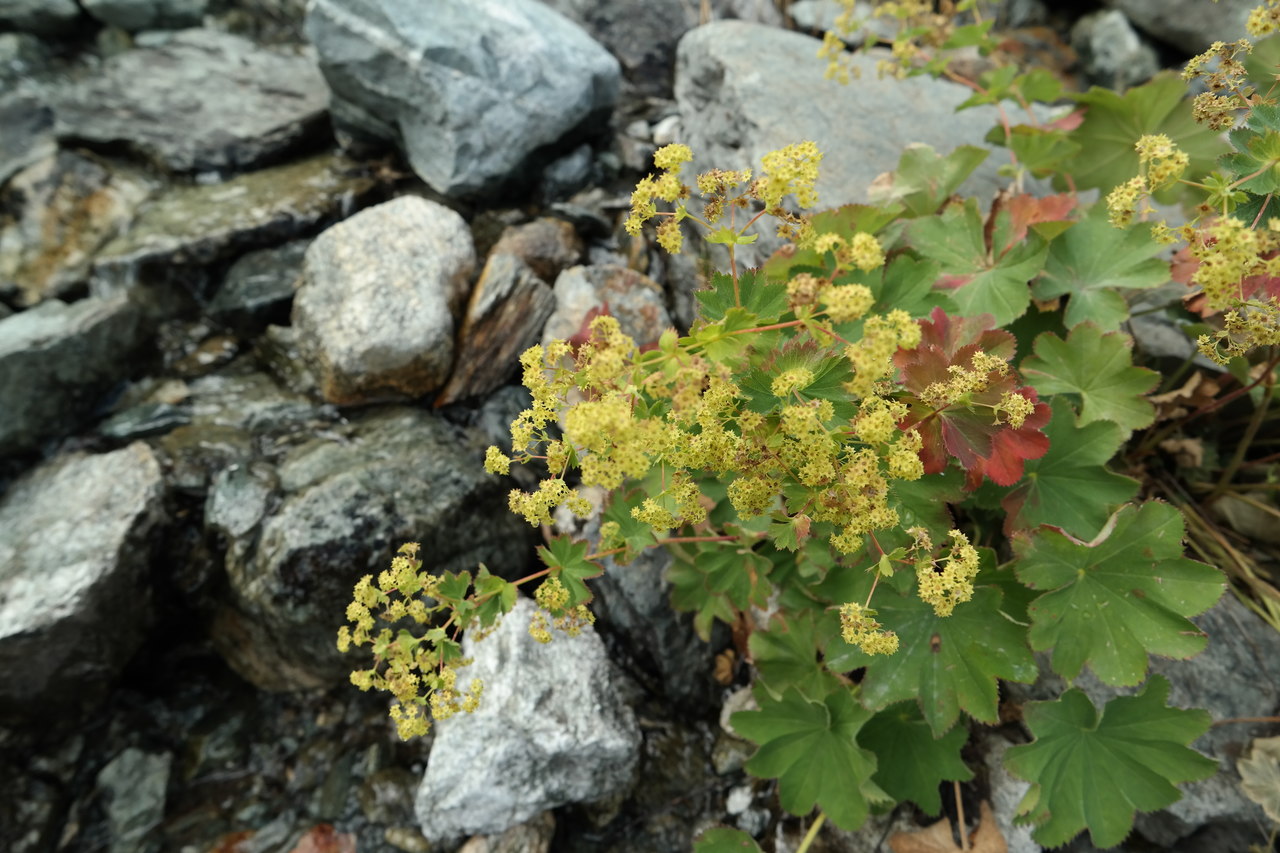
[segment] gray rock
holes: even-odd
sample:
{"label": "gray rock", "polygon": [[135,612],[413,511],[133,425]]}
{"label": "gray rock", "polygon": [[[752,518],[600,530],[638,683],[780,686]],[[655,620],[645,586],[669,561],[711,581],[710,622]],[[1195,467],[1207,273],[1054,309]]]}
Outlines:
{"label": "gray rock", "polygon": [[405,196],[361,212],[321,233],[306,251],[303,281],[293,304],[293,324],[299,329],[303,358],[317,378],[325,400],[343,405],[385,398],[415,397],[440,388],[447,379],[454,355],[454,323],[475,266],[474,246],[464,220],[449,208],[420,198]]}
{"label": "gray rock", "polygon": [[1071,29],[1071,45],[1079,56],[1085,74],[1092,83],[1120,91],[1148,80],[1161,69],[1155,50],[1133,30],[1124,14],[1116,10],[1106,10],[1084,16]]}
{"label": "gray rock", "polygon": [[160,467],[146,444],[136,443],[117,451],[99,455],[72,454],[41,465],[13,485],[0,502],[0,668],[7,676],[0,680],[0,714],[28,716],[59,707],[61,712],[89,705],[100,698],[141,642],[152,617],[148,582],[149,536],[160,517],[163,491]]}
{"label": "gray rock", "polygon": [[112,385],[127,375],[131,368],[130,360],[145,341],[148,329],[143,313],[127,294],[106,298],[88,298],[70,305],[51,299],[31,309],[0,320],[0,455],[34,449],[44,440],[73,432]]}
{"label": "gray rock", "polygon": [[656,342],[662,333],[672,325],[663,300],[662,290],[656,283],[639,273],[619,265],[574,266],[559,275],[554,286],[556,308],[544,327],[543,344],[553,339],[568,339],[579,333],[589,314],[607,312],[617,318],[623,331],[632,337],[639,346]]}
{"label": "gray rock", "polygon": [[571,224],[561,219],[545,217],[530,222],[505,228],[491,250],[491,254],[507,253],[516,256],[531,268],[535,274],[545,282],[553,282],[563,270],[578,263],[582,256],[585,247]]}
{"label": "gray rock", "polygon": [[469,635],[464,641],[464,655],[475,661],[459,672],[460,684],[479,677],[485,685],[480,708],[472,714],[461,714],[439,723],[427,770],[417,796],[416,811],[424,836],[434,840],[476,833],[499,833],[543,811],[568,803],[599,800],[626,791],[638,759],[640,734],[631,709],[621,701],[616,674],[599,638],[589,628],[575,639],[558,633],[550,644],[540,644],[529,635],[527,627],[537,607],[523,597],[493,633],[479,643]]}
{"label": "gray rock", "polygon": [[[867,188],[877,176],[896,168],[903,149],[908,143],[925,143],[945,154],[961,144],[979,144],[999,119],[994,107],[980,107],[957,113],[953,109],[972,94],[969,89],[955,83],[923,77],[904,80],[878,79],[875,64],[888,54],[877,49],[851,57],[863,74],[846,87],[824,79],[825,63],[816,57],[820,41],[798,33],[736,21],[717,21],[691,31],[681,40],[677,61],[676,95],[686,142],[692,148],[697,161],[684,173],[691,175],[710,167],[759,170],[762,155],[800,141],[814,140],[823,154],[817,186],[820,210],[868,200]],[[969,195],[990,196],[1003,182],[996,173],[1000,159],[992,156],[960,189]],[[780,243],[766,235],[759,244],[766,254]]]}
{"label": "gray rock", "polygon": [[382,572],[397,548],[406,541],[420,541],[424,567],[433,571],[474,571],[480,561],[493,568],[523,567],[530,553],[532,529],[505,509],[507,483],[482,471],[483,451],[473,451],[453,428],[427,411],[390,408],[366,416],[342,431],[332,430],[287,452],[274,475],[255,465],[245,472],[216,475],[208,499],[211,529],[229,540],[226,562],[232,597],[220,606],[211,632],[215,645],[236,671],[261,688],[275,690],[337,685],[363,661],[336,652],[335,639],[354,585],[361,575]]}
{"label": "gray rock", "polygon": [[0,0],[0,27],[45,36],[66,35],[73,31],[79,22],[81,11],[75,0]]}
{"label": "gray rock", "polygon": [[348,211],[372,186],[372,180],[354,171],[352,162],[343,157],[325,154],[285,165],[240,175],[224,183],[173,187],[143,208],[129,230],[104,246],[94,261],[93,282],[96,292],[108,292],[134,283],[143,268],[206,264],[251,248],[292,238],[326,219]]}
{"label": "gray rock", "polygon": [[[0,33],[0,83],[8,84],[31,76],[44,69],[50,58],[47,48],[37,37],[24,33]],[[1,183],[4,176],[0,176]]]}
{"label": "gray rock", "polygon": [[173,756],[169,753],[150,753],[131,747],[124,750],[102,768],[97,777],[97,790],[103,800],[111,836],[109,853],[141,853],[151,847],[144,842],[150,830],[157,827],[163,819],[167,788]]}
{"label": "gray rock", "polygon": [[208,5],[207,0],[81,0],[84,9],[93,17],[106,24],[131,32],[147,29],[175,29],[200,25]]}
{"label": "gray rock", "polygon": [[[1207,650],[1187,661],[1152,658],[1150,674],[1161,674],[1171,682],[1169,704],[1174,707],[1210,709],[1215,719],[1270,716],[1280,704],[1280,634],[1252,614],[1228,591],[1214,608],[1191,620],[1209,635]],[[1138,819],[1137,829],[1160,846],[1169,847],[1201,826],[1212,823],[1237,823],[1266,824],[1261,808],[1242,796],[1234,763],[1245,751],[1252,738],[1268,733],[1263,723],[1241,723],[1213,727],[1191,746],[1220,763],[1222,771],[1206,780],[1183,785],[1184,798],[1160,813]],[[1115,696],[1133,694],[1139,688],[1118,688],[1103,684],[1087,669],[1074,683],[1099,707]],[[1046,674],[1034,686],[1007,685],[1014,696],[1032,699],[1056,698],[1066,687],[1056,675]]]}
{"label": "gray rock", "polygon": [[[843,10],[842,6],[822,0],[799,0],[788,7],[788,12],[798,29],[815,34],[820,34],[835,27],[835,19]],[[884,41],[891,41],[896,35],[896,22],[892,19],[873,15],[870,8],[859,4],[855,9],[855,14],[862,22],[861,27],[853,33],[841,35],[846,44],[861,45],[870,34]]]}
{"label": "gray rock", "polygon": [[589,145],[584,144],[549,164],[543,171],[541,181],[541,195],[548,201],[557,201],[566,199],[585,187],[592,177],[593,153]]}
{"label": "gray rock", "polygon": [[316,0],[308,8],[307,34],[319,52],[321,68],[333,91],[333,119],[339,131],[360,138],[400,142],[414,171],[436,190],[447,196],[490,194],[524,175],[541,150],[607,114],[617,97],[619,64],[576,25],[534,0],[439,0],[430,4],[402,3],[391,0]]}
{"label": "gray rock", "polygon": [[1204,51],[1216,40],[1229,42],[1246,37],[1245,23],[1251,10],[1261,4],[1254,0],[1222,0],[1216,3],[1203,3],[1198,0],[1106,0],[1106,5],[1120,10],[1138,27],[1152,36],[1194,54]]}
{"label": "gray rock", "polygon": [[0,226],[0,280],[16,286],[21,304],[30,305],[50,297],[64,297],[88,279],[94,255],[109,241],[127,228],[140,204],[154,191],[154,183],[136,170],[107,163],[99,158],[63,150],[26,168],[12,179],[3,195],[7,207],[17,213],[8,224]]}
{"label": "gray rock", "polygon": [[224,280],[205,310],[209,317],[245,335],[257,334],[271,321],[282,322],[287,318],[296,285],[300,279],[305,252],[310,243],[310,239],[298,239],[277,247],[250,252],[235,262],[228,270]]}
{"label": "gray rock", "polygon": [[0,98],[0,186],[4,185],[14,174],[27,166],[53,154],[56,150],[56,140],[54,134],[54,113],[37,96],[19,93]]}
{"label": "gray rock", "polygon": [[491,254],[472,293],[458,338],[458,356],[449,380],[437,398],[436,405],[441,406],[463,399],[486,395],[505,383],[517,369],[519,354],[540,340],[544,324],[554,309],[556,300],[550,287],[516,256],[496,252]]}
{"label": "gray rock", "polygon": [[697,5],[676,0],[614,0],[605,4],[591,0],[542,0],[549,6],[579,25],[594,39],[608,49],[620,63],[625,81],[638,96],[669,97],[672,85],[676,47],[679,39],[686,31],[697,24]]}
{"label": "gray rock", "polygon": [[236,36],[206,28],[180,31],[162,45],[128,51],[105,61],[99,73],[59,92],[54,105],[59,137],[97,144],[122,144],[164,168],[180,172],[230,171],[248,169],[285,154],[323,135],[328,92],[314,61],[306,54],[261,48]]}

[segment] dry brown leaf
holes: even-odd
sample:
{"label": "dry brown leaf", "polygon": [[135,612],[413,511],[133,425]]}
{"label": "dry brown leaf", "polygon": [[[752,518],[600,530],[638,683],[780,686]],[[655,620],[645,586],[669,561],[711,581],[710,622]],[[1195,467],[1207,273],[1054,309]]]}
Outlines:
{"label": "dry brown leaf", "polygon": [[1254,739],[1248,757],[1237,761],[1237,768],[1242,780],[1241,788],[1247,798],[1260,805],[1271,820],[1280,823],[1280,737]]}
{"label": "dry brown leaf", "polygon": [[[896,853],[961,853],[962,848],[954,841],[950,822],[945,818],[919,831],[896,833],[888,839],[889,847]],[[989,802],[983,801],[980,805],[980,820],[977,828],[970,834],[968,852],[973,853],[1007,853],[1007,844],[996,823]]]}
{"label": "dry brown leaf", "polygon": [[1174,456],[1175,460],[1180,467],[1202,467],[1204,458],[1204,449],[1203,442],[1197,438],[1171,438],[1160,442],[1158,447]]}
{"label": "dry brown leaf", "polygon": [[1184,416],[1192,410],[1200,408],[1213,401],[1221,390],[1221,383],[1216,379],[1210,377],[1202,371],[1195,371],[1180,388],[1161,394],[1153,395],[1147,399],[1157,406],[1157,422]]}

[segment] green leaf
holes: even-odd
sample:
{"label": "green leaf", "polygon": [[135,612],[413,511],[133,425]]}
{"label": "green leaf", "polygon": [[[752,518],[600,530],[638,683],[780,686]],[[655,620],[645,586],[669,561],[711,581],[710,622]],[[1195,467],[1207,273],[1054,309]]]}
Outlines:
{"label": "green leaf", "polygon": [[857,404],[844,389],[844,384],[852,378],[852,372],[849,361],[842,356],[834,356],[810,341],[804,341],[786,347],[751,372],[740,381],[740,389],[749,399],[748,406],[752,411],[768,414],[791,402],[781,400],[771,392],[773,380],[781,372],[795,368],[805,368],[813,374],[812,382],[796,393],[803,399],[825,399],[833,403],[835,415],[839,418],[853,419],[857,412]]}
{"label": "green leaf", "polygon": [[876,754],[878,769],[873,781],[897,801],[910,800],[929,816],[939,815],[942,806],[938,788],[942,781],[967,781],[974,776],[959,755],[968,738],[968,730],[963,726],[954,727],[940,738],[936,739],[914,703],[898,703],[880,712],[865,724],[859,736],[859,741]]}
{"label": "green leaf", "polygon": [[1044,177],[1060,170],[1062,164],[1077,154],[1080,149],[1079,143],[1075,142],[1066,131],[1030,125],[1014,125],[1007,134],[1003,128],[998,126],[987,134],[986,141],[1006,146],[1015,154],[1019,163],[1038,177]]}
{"label": "green leaf", "polygon": [[1081,399],[1080,421],[1082,425],[1105,419],[1117,423],[1127,433],[1150,425],[1154,421],[1155,407],[1144,397],[1159,383],[1159,373],[1132,365],[1131,338],[1120,332],[1104,333],[1091,322],[1074,327],[1064,340],[1051,333],[1041,334],[1034,343],[1034,355],[1022,361],[1021,370],[1027,382],[1042,395],[1070,394]]}
{"label": "green leaf", "polygon": [[761,848],[749,834],[741,830],[723,827],[716,827],[705,831],[694,840],[694,853],[762,853]]}
{"label": "green leaf", "polygon": [[1053,524],[1080,538],[1092,537],[1099,532],[1117,506],[1130,500],[1136,495],[1139,485],[1137,481],[1109,471],[1104,465],[1119,449],[1125,438],[1124,430],[1107,420],[1077,426],[1076,415],[1064,396],[1052,400],[1053,414],[1045,432],[1049,439],[1049,450],[1044,457],[1026,462],[1024,480],[1012,489],[1002,503],[1007,513],[1006,530],[1033,528],[1043,524]]}
{"label": "green leaf", "polygon": [[1105,193],[1139,173],[1139,161],[1134,145],[1145,134],[1165,134],[1190,156],[1190,163],[1184,178],[1195,181],[1214,169],[1216,157],[1224,150],[1218,133],[1195,123],[1186,96],[1186,85],[1175,72],[1162,72],[1147,83],[1129,90],[1123,95],[1097,86],[1072,98],[1088,108],[1083,121],[1071,138],[1081,146],[1080,153],[1064,165],[1054,184],[1060,192],[1068,187],[1062,175],[1071,175],[1077,190],[1099,188]]}
{"label": "green leaf", "polygon": [[1177,508],[1153,500],[1138,507],[1129,504],[1115,513],[1095,539],[1084,543],[1053,527],[1041,527],[1035,534],[1014,536],[1017,576],[1026,586],[1045,592],[1030,605],[1030,643],[1038,651],[1052,649],[1051,664],[1055,672],[1072,681],[1087,663],[1104,683],[1115,685],[1136,685],[1146,673],[1149,653],[1184,660],[1202,651],[1207,638],[1188,618],[1207,610],[1224,592],[1223,574],[1208,565],[1183,557],[1183,520]]}
{"label": "green leaf", "polygon": [[876,755],[857,746],[855,738],[870,714],[855,703],[847,688],[839,688],[820,702],[810,701],[795,690],[789,690],[777,701],[762,691],[757,695],[760,711],[738,712],[731,717],[731,724],[740,735],[760,746],[745,768],[756,777],[779,779],[778,794],[781,806],[793,815],[804,816],[817,804],[840,829],[855,830],[867,819],[870,800],[879,800],[884,794],[870,781],[876,770]]}
{"label": "green leaf", "polygon": [[741,305],[735,304],[733,278],[729,274],[717,273],[712,275],[711,288],[694,294],[701,308],[700,316],[709,323],[714,323],[725,318],[730,309],[737,307],[743,309],[751,316],[750,320],[743,328],[775,321],[788,310],[785,284],[771,279],[755,269],[739,273],[738,288]]}
{"label": "green leaf", "polygon": [[477,573],[474,586],[479,598],[484,599],[477,609],[477,614],[483,626],[491,626],[500,615],[510,612],[514,606],[517,596],[517,586],[500,577],[491,574],[482,564]]}
{"label": "green leaf", "polygon": [[584,581],[600,575],[604,572],[601,566],[586,559],[589,545],[585,542],[574,542],[566,536],[560,536],[552,539],[545,548],[541,546],[536,550],[544,565],[551,569],[550,576],[557,576],[570,594],[570,600],[565,606],[571,608],[590,602],[593,596]]}
{"label": "green leaf", "polygon": [[1266,195],[1280,190],[1280,126],[1280,108],[1273,105],[1259,104],[1252,108],[1245,126],[1234,129],[1227,135],[1236,151],[1222,156],[1218,161],[1222,167],[1239,178],[1252,175],[1250,179],[1239,185],[1241,189],[1257,195]]}
{"label": "green leaf", "polygon": [[[911,227],[912,243],[922,255],[939,262],[946,277],[941,283],[963,316],[993,315],[996,325],[1004,325],[1024,313],[1032,300],[1028,283],[1042,268],[1048,249],[1046,241],[1034,232],[997,258],[990,258],[984,220],[973,198],[963,205],[951,205],[939,215],[918,220]],[[998,228],[1002,219],[1007,229],[1009,213],[1003,210],[997,217]]]}
{"label": "green leaf", "polygon": [[1169,264],[1157,257],[1164,248],[1150,236],[1151,225],[1138,223],[1127,229],[1117,229],[1108,223],[1104,204],[1095,205],[1087,217],[1052,242],[1044,269],[1032,287],[1036,298],[1045,301],[1065,295],[1070,296],[1065,317],[1068,328],[1090,320],[1107,330],[1115,330],[1129,315],[1128,304],[1120,290],[1150,288],[1169,282]]}
{"label": "green leaf", "polygon": [[[866,666],[860,701],[869,708],[877,710],[908,699],[916,700],[936,737],[953,727],[962,709],[980,722],[997,722],[997,678],[1030,683],[1039,673],[1026,641],[1026,629],[997,615],[1002,606],[1002,592],[984,584],[985,574],[995,569],[985,564],[977,577],[972,601],[959,604],[950,617],[941,618],[911,590],[904,596],[880,585],[872,602],[884,627],[899,634],[900,648],[894,655],[869,656],[837,639],[827,649],[827,667],[838,672]],[[871,576],[864,572],[847,572],[847,589],[839,591],[829,584],[823,589],[835,593],[834,601],[866,601]]]}
{"label": "green leaf", "polygon": [[759,672],[761,685],[776,697],[790,689],[797,690],[808,698],[819,700],[839,684],[817,659],[818,644],[813,617],[807,611],[785,617],[776,614],[765,630],[755,630],[748,641],[752,658]]}
{"label": "green leaf", "polygon": [[936,212],[951,196],[960,185],[991,153],[986,149],[974,146],[959,146],[946,156],[939,156],[931,146],[914,144],[908,146],[901,156],[890,187],[874,199],[877,203],[899,203],[905,207],[910,217],[927,216]]}
{"label": "green leaf", "polygon": [[1158,675],[1137,695],[1111,699],[1100,714],[1082,691],[1072,688],[1056,701],[1028,703],[1024,708],[1025,721],[1037,740],[1029,744],[1010,748],[1005,755],[1006,768],[1032,785],[1020,806],[1025,821],[1036,824],[1033,838],[1045,847],[1061,846],[1087,827],[1094,846],[1105,848],[1119,844],[1131,832],[1135,813],[1163,809],[1181,798],[1175,784],[1208,778],[1218,770],[1218,763],[1190,749],[1188,745],[1210,728],[1211,718],[1206,711],[1169,708],[1166,703],[1170,684]]}
{"label": "green leaf", "polygon": [[618,490],[613,493],[603,514],[603,520],[615,522],[619,528],[619,533],[624,543],[625,553],[614,555],[614,561],[623,565],[627,564],[646,549],[657,544],[657,539],[650,525],[634,518],[631,514],[631,510],[639,506],[647,496],[641,488],[627,491]]}
{"label": "green leaf", "polygon": [[680,612],[693,612],[695,633],[705,642],[710,642],[712,626],[717,619],[726,624],[732,624],[736,616],[736,612],[725,595],[709,590],[706,573],[698,569],[693,563],[683,561],[677,558],[667,570],[667,579],[671,585],[671,600],[673,608]]}

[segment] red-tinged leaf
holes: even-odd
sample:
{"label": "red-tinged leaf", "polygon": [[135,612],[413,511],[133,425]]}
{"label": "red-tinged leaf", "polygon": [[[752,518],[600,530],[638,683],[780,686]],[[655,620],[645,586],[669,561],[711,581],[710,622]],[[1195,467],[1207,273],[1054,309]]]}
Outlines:
{"label": "red-tinged leaf", "polygon": [[576,354],[579,348],[591,339],[591,324],[594,319],[600,316],[611,316],[610,306],[607,301],[601,306],[593,306],[586,312],[578,329],[568,340],[572,350]]}
{"label": "red-tinged leaf", "polygon": [[1082,124],[1086,113],[1085,109],[1077,109],[1066,115],[1045,125],[1046,128],[1068,131],[1074,130]]}
{"label": "red-tinged leaf", "polygon": [[1076,197],[1072,194],[1065,193],[1039,198],[1026,194],[1015,196],[1004,205],[1011,215],[1011,233],[1009,243],[1002,248],[1002,253],[1025,238],[1029,227],[1040,223],[1065,220],[1076,205]]}
{"label": "red-tinged leaf", "polygon": [[[1049,422],[1050,410],[1030,387],[1021,387],[1012,368],[1003,375],[993,371],[987,376],[987,387],[938,411],[918,398],[905,398],[911,408],[901,428],[917,427],[923,440],[920,456],[927,474],[944,470],[950,458],[955,458],[967,473],[966,489],[976,489],[985,475],[998,485],[1011,486],[1021,479],[1024,461],[1041,457],[1048,449],[1048,440],[1040,430]],[[1012,334],[992,328],[992,317],[952,318],[936,308],[930,321],[921,321],[921,344],[913,351],[901,351],[894,356],[905,387],[914,395],[921,395],[932,383],[944,383],[952,378],[951,366],[970,370],[975,353],[985,352],[1008,360],[1014,353],[1017,344]],[[1034,403],[1034,411],[1018,429],[997,420],[994,410],[1006,393],[1015,393]]]}
{"label": "red-tinged leaf", "polygon": [[356,853],[356,838],[354,834],[337,832],[333,826],[328,824],[320,824],[314,827],[301,837],[291,853]]}

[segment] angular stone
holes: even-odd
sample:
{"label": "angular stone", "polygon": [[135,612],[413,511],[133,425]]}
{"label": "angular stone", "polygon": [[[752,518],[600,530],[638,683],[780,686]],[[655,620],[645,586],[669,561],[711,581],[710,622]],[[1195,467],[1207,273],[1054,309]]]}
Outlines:
{"label": "angular stone", "polygon": [[150,551],[147,538],[160,518],[163,490],[160,466],[146,444],[138,443],[101,455],[71,454],[40,466],[13,485],[0,502],[0,668],[7,676],[0,680],[0,715],[30,716],[58,707],[60,713],[98,700],[141,642],[152,617],[146,572]]}
{"label": "angular stone", "polygon": [[618,94],[618,62],[576,25],[535,0],[437,0],[431,3],[404,3],[397,0],[317,0],[308,7],[307,34],[319,53],[322,70],[333,92],[333,118],[340,133],[400,143],[416,173],[437,191],[449,197],[492,194],[508,182],[525,180],[546,148],[609,112]]}
{"label": "angular stone", "polygon": [[417,794],[416,811],[424,835],[430,839],[499,833],[543,811],[568,803],[597,801],[626,791],[639,757],[640,735],[632,710],[623,702],[616,672],[599,637],[589,627],[577,638],[557,633],[550,644],[537,643],[526,630],[537,606],[523,596],[497,629],[480,642],[469,635],[464,639],[464,655],[474,662],[459,671],[459,684],[478,677],[485,685],[479,709],[471,714],[462,713],[439,723],[427,770]]}
{"label": "angular stone", "polygon": [[213,629],[214,644],[240,674],[263,689],[275,690],[333,686],[344,681],[352,668],[361,666],[358,654],[341,655],[335,647],[336,633],[358,578],[383,571],[400,544],[419,541],[425,570],[472,571],[482,562],[499,572],[503,566],[522,567],[528,558],[533,530],[505,509],[508,482],[483,472],[483,452],[443,420],[419,409],[389,408],[291,449],[274,472],[257,465],[242,473],[218,475],[209,494],[207,523],[230,542],[226,558],[232,598],[220,606]]}
{"label": "angular stone", "polygon": [[440,388],[447,379],[454,355],[454,323],[475,265],[474,247],[464,220],[449,208],[420,198],[405,196],[366,210],[324,231],[306,251],[303,281],[295,297],[292,314],[304,360],[317,378],[324,399],[343,405],[393,398],[415,397]]}
{"label": "angular stone", "polygon": [[672,325],[664,303],[661,287],[646,276],[624,267],[610,265],[575,266],[564,271],[555,281],[556,308],[543,329],[543,343],[556,339],[568,339],[579,333],[591,312],[606,313],[618,318],[621,329],[641,346],[657,342],[662,332]]}
{"label": "angular stone", "polygon": [[578,263],[584,251],[583,243],[571,224],[561,219],[542,217],[531,222],[507,227],[491,250],[491,254],[507,254],[514,255],[530,267],[537,276],[545,282],[553,282],[563,270]]}
{"label": "angular stone", "polygon": [[285,322],[296,287],[300,279],[305,252],[310,243],[310,239],[299,239],[277,247],[250,252],[235,262],[228,270],[224,280],[206,309],[209,318],[234,328],[238,333],[249,335],[259,333],[269,322]]}
{"label": "angular stone", "polygon": [[54,112],[35,95],[16,94],[0,98],[0,186],[4,185],[14,174],[27,166],[55,153]]}
{"label": "angular stone", "polygon": [[505,383],[517,368],[519,354],[540,340],[543,326],[554,309],[556,300],[550,287],[514,255],[496,252],[491,255],[472,293],[458,338],[459,348],[452,374],[436,400],[436,406],[443,406],[459,400],[486,395]]}
{"label": "angular stone", "polygon": [[208,4],[206,0],[81,0],[84,9],[92,16],[103,23],[131,32],[147,29],[173,29],[200,25]]}
{"label": "angular stone", "polygon": [[64,150],[25,169],[12,179],[4,195],[9,207],[18,213],[11,223],[0,229],[0,281],[12,282],[18,291],[20,304],[32,305],[45,298],[66,296],[75,286],[86,283],[95,253],[129,225],[139,205],[152,193],[155,184],[136,170],[107,163],[97,157]]}
{"label": "angular stone", "polygon": [[1124,14],[1116,10],[1105,10],[1084,16],[1073,25],[1070,36],[1072,47],[1080,57],[1081,65],[1089,81],[1106,88],[1122,91],[1147,81],[1160,70],[1160,62],[1154,49],[1136,33]]}
{"label": "angular stone", "polygon": [[35,449],[44,440],[72,433],[114,383],[124,378],[133,369],[129,360],[146,339],[147,327],[143,313],[126,293],[106,298],[87,298],[70,305],[51,299],[29,310],[0,320],[0,455]]}
{"label": "angular stone", "polygon": [[173,187],[142,209],[130,229],[104,247],[95,260],[94,276],[102,290],[132,282],[139,268],[150,265],[207,264],[248,248],[286,240],[351,207],[373,186],[372,180],[359,174],[345,157],[323,154],[289,164],[240,175],[220,184]]}
{"label": "angular stone", "polygon": [[1247,36],[1245,25],[1250,11],[1261,4],[1255,0],[1222,0],[1216,3],[1207,4],[1194,0],[1105,0],[1106,5],[1120,10],[1138,27],[1157,39],[1176,46],[1189,53],[1196,54],[1206,50],[1213,41],[1231,42]]}
{"label": "angular stone", "polygon": [[254,167],[271,158],[279,158],[322,134],[329,93],[313,60],[304,54],[261,48],[237,36],[208,29],[180,31],[162,45],[128,51],[106,61],[98,73],[61,91],[55,101],[58,135],[63,138],[104,145],[120,143],[164,168],[178,172],[233,171]]}
{"label": "angular stone", "polygon": [[80,20],[81,11],[74,0],[0,0],[0,27],[47,36],[66,35],[73,31]]}
{"label": "angular stone", "polygon": [[697,24],[697,6],[676,0],[613,0],[604,4],[593,0],[542,0],[549,6],[579,25],[593,38],[609,50],[620,63],[626,81],[638,96],[670,97],[673,75],[676,46],[680,37],[689,29]]}

